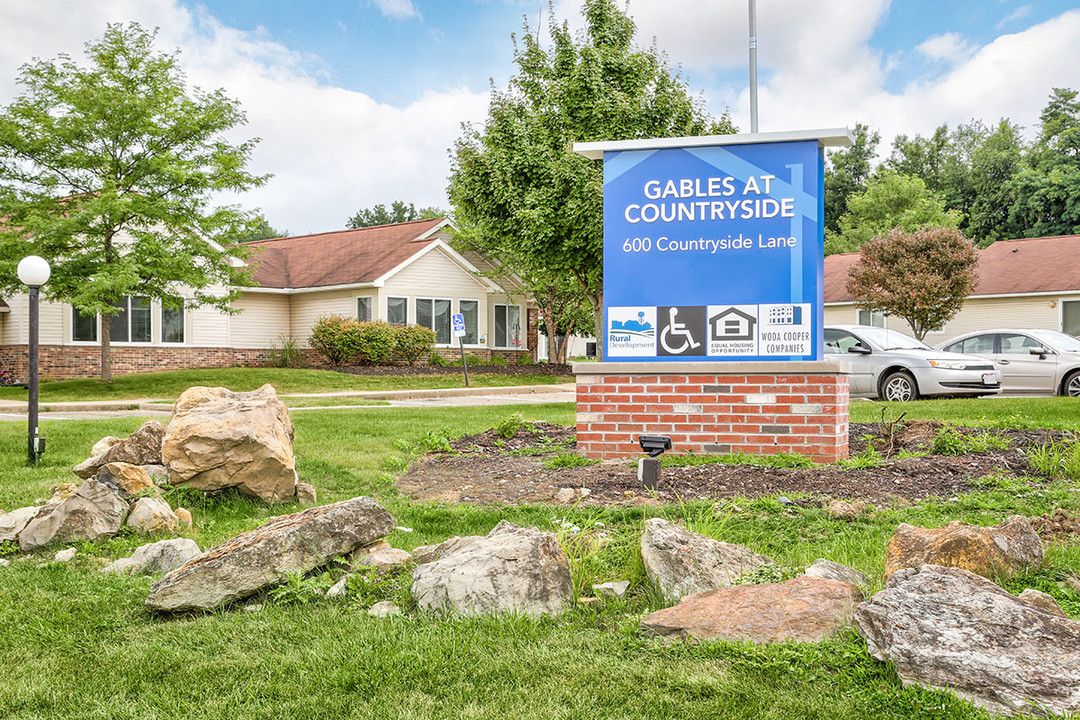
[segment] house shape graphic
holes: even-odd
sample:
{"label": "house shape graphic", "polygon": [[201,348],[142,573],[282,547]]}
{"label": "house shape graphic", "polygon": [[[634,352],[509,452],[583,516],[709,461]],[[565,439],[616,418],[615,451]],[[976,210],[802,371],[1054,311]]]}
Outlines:
{"label": "house shape graphic", "polygon": [[753,315],[742,311],[734,307],[730,307],[709,318],[710,340],[753,340],[755,335],[754,329],[758,319]]}

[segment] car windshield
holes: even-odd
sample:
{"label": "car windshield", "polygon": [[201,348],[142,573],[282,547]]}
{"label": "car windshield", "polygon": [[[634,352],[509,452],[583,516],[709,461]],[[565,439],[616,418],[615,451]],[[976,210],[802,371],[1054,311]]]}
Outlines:
{"label": "car windshield", "polygon": [[912,349],[931,349],[930,347],[914,338],[902,333],[884,328],[863,326],[856,328],[855,333],[864,337],[885,350]]}
{"label": "car windshield", "polygon": [[1066,352],[1080,352],[1080,340],[1066,334],[1054,331],[1040,330],[1030,330],[1030,334],[1054,349]]}

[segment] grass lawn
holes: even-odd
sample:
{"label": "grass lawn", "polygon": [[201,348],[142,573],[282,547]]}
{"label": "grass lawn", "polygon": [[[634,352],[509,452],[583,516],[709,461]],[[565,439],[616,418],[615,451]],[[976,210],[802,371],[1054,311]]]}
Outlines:
{"label": "grass lawn", "polygon": [[[419,376],[365,376],[321,370],[285,368],[227,368],[223,369],[204,369],[132,374],[116,376],[110,384],[93,379],[46,381],[40,384],[41,402],[146,399],[174,399],[189,387],[197,385],[226,387],[238,391],[254,390],[267,382],[273,385],[279,394],[443,388],[464,386],[462,372],[448,367],[445,375]],[[472,373],[469,385],[476,387],[495,387],[549,384],[572,382],[573,378],[539,374],[503,375]],[[24,388],[0,387],[0,399],[26,400],[27,392]]]}
{"label": "grass lawn", "polygon": [[[0,660],[8,669],[0,682],[0,717],[6,718],[583,718],[990,718],[947,694],[902,687],[891,668],[870,658],[863,642],[851,634],[820,644],[780,644],[762,647],[731,643],[661,645],[637,631],[639,618],[662,602],[647,584],[636,547],[645,517],[666,516],[723,541],[742,543],[776,559],[776,573],[787,577],[820,556],[881,576],[885,542],[899,522],[935,526],[957,519],[990,525],[1013,513],[1042,514],[1059,507],[1080,512],[1077,482],[1059,482],[1040,490],[1016,478],[989,477],[980,492],[952,499],[888,508],[856,522],[835,521],[818,508],[787,510],[773,498],[644,508],[482,507],[411,502],[394,494],[391,480],[427,444],[492,427],[516,411],[531,419],[570,424],[575,416],[571,403],[516,407],[315,409],[294,414],[299,476],[317,487],[322,504],[366,493],[379,499],[405,528],[390,535],[390,544],[407,549],[455,535],[485,533],[502,518],[560,532],[572,550],[575,584],[585,595],[594,581],[631,579],[630,599],[577,606],[559,618],[535,620],[519,617],[439,620],[416,613],[380,621],[363,612],[377,598],[406,602],[408,575],[355,585],[352,599],[335,602],[316,593],[330,578],[300,579],[258,599],[260,612],[232,609],[178,618],[150,617],[141,606],[152,579],[102,576],[100,559],[125,556],[144,539],[122,535],[103,543],[79,545],[80,555],[69,565],[47,562],[54,548],[0,570]],[[0,422],[0,508],[9,510],[47,496],[51,484],[75,479],[68,470],[101,435],[130,433],[140,422],[135,417],[105,421],[52,421],[43,426],[50,443],[42,466],[25,468],[25,425]],[[890,404],[888,412],[973,424],[995,426],[1011,417],[1046,418],[1053,427],[1076,427],[1077,401],[1057,399]],[[270,508],[233,496],[205,499],[189,491],[174,491],[170,501],[187,505],[195,517],[194,537],[204,549],[296,506]],[[1049,544],[1046,565],[1038,574],[1010,581],[1010,591],[1034,586],[1055,596],[1072,617],[1080,617],[1080,596],[1057,585],[1066,571],[1080,568],[1080,545]],[[597,552],[580,540],[602,527],[613,540]],[[877,421],[881,412],[867,403],[855,405],[854,420]]]}

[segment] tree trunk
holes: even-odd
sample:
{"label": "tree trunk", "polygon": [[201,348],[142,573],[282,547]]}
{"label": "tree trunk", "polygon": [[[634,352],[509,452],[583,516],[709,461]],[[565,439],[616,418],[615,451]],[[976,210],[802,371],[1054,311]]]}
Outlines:
{"label": "tree trunk", "polygon": [[104,382],[111,382],[112,378],[111,357],[111,329],[110,324],[111,315],[100,314],[100,331],[101,343],[100,362],[101,380]]}
{"label": "tree trunk", "polygon": [[594,333],[598,348],[601,348],[604,342],[604,326],[603,321],[604,317],[603,296],[602,290],[594,294],[588,292],[587,297],[593,310],[594,322]]}

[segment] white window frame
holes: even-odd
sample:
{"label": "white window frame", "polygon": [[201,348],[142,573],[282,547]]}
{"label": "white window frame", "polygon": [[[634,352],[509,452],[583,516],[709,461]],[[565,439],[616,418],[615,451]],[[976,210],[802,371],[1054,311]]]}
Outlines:
{"label": "white window frame", "polygon": [[[471,347],[479,347],[481,335],[480,330],[480,311],[482,304],[479,299],[467,298],[460,298],[458,301],[458,312],[465,316],[460,303],[467,302],[475,303],[476,308],[476,325],[474,329],[475,338],[475,342],[471,343],[465,342],[464,345]],[[468,331],[468,326],[465,330]],[[462,338],[463,341],[467,338]]]}
{"label": "white window frame", "polygon": [[[180,297],[181,305],[179,308],[167,308],[164,304],[158,303],[158,311],[159,325],[157,329],[159,339],[161,344],[172,347],[188,345],[188,334],[187,321],[188,317],[186,300]],[[165,319],[164,315],[167,310],[178,311],[181,316],[183,340],[178,341],[167,341],[165,338]],[[152,326],[151,331],[153,337],[154,329]]]}
{"label": "white window frame", "polygon": [[[409,325],[409,314],[410,296],[389,295],[386,299],[386,321],[393,324]],[[390,318],[390,311],[389,304],[391,300],[403,300],[405,309],[405,320],[401,323],[395,323]]]}
{"label": "white window frame", "polygon": [[[129,346],[150,346],[159,344],[160,337],[161,313],[160,304],[148,296],[141,296],[137,295],[133,297],[145,297],[149,302],[150,339],[145,341],[120,341],[110,338],[110,346],[124,347]],[[72,345],[99,345],[101,341],[102,327],[102,316],[99,312],[95,317],[95,340],[75,340],[75,316],[77,309],[73,306],[69,306],[71,310],[71,321],[70,336]],[[126,294],[123,299],[126,303],[126,312],[128,316],[128,337],[131,338],[131,308],[130,301],[132,296]],[[155,328],[155,314],[158,318],[158,324]],[[158,341],[155,340],[155,330],[158,334]],[[109,315],[110,322],[115,315]],[[173,346],[181,343],[168,343]],[[185,320],[185,338],[186,336],[186,318]],[[157,312],[155,313],[155,306],[157,306]]]}
{"label": "white window frame", "polygon": [[[504,350],[526,350],[525,326],[526,316],[521,305],[509,303],[496,303],[493,305],[492,324],[492,348]],[[500,344],[500,342],[505,342],[509,337],[500,338],[497,336],[496,319],[497,314],[500,307],[508,308],[512,307],[517,308],[518,312],[519,331],[521,344],[517,346],[513,346],[506,344]],[[508,337],[510,333],[509,322],[507,322],[506,333]]]}
{"label": "white window frame", "polygon": [[[438,336],[438,330],[434,327],[436,319],[435,303],[442,301],[448,304],[447,322],[448,342],[440,344],[436,338],[436,347],[452,347],[454,340],[452,329],[452,321],[451,316],[453,312],[453,299],[444,297],[413,297],[413,306],[415,318],[415,324],[432,329]],[[423,301],[431,301],[431,326],[420,325],[420,314],[418,304]]]}
{"label": "white window frame", "polygon": [[[355,300],[356,302],[355,312],[357,321],[364,322],[369,322],[375,319],[374,314],[374,298],[368,294],[363,296],[356,296]],[[366,301],[367,309],[367,318],[360,318],[360,305],[361,301]]]}
{"label": "white window frame", "polygon": [[[868,311],[860,309],[857,309],[856,314],[856,324],[862,326],[867,324],[862,321],[864,314],[868,316],[870,321],[869,326],[884,328],[886,323],[886,314],[881,311]],[[880,320],[881,325],[875,323],[876,320]]]}

